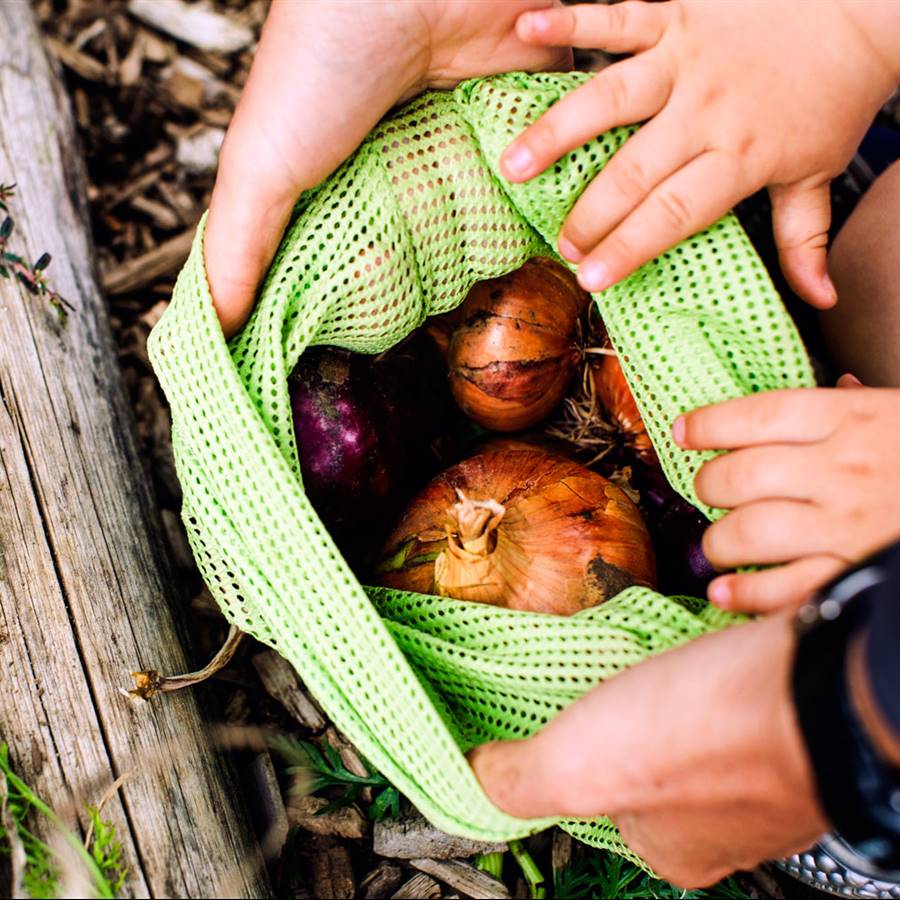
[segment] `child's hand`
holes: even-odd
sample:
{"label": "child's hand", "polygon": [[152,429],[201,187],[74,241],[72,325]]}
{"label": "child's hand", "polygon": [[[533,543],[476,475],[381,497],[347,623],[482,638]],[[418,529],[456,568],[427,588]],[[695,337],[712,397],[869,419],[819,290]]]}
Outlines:
{"label": "child's hand", "polygon": [[837,389],[784,390],[749,396],[695,411],[678,419],[672,429],[676,442],[684,448],[734,450],[705,463],[695,479],[696,494],[708,505],[733,510],[707,529],[703,547],[712,564],[725,569],[748,565],[785,564],[769,570],[720,576],[709,586],[709,599],[721,607],[748,612],[762,612],[801,602],[838,571],[900,536],[900,389],[862,387],[845,375]]}
{"label": "child's hand", "polygon": [[449,86],[466,77],[515,69],[568,68],[570,50],[529,46],[518,39],[513,28],[521,11],[550,5],[555,0],[446,0],[440,4],[422,0],[359,0],[353,2],[273,0],[252,69],[223,147],[203,246],[211,289],[224,331],[230,336],[241,326],[252,308],[256,287],[274,254],[297,197],[304,190],[316,185],[348,157],[391,106],[427,87]]}
{"label": "child's hand", "polygon": [[674,0],[664,3],[631,2],[612,5],[583,5],[523,14],[516,29],[522,40],[541,46],[576,45],[635,55],[606,69],[556,105],[505,150],[501,169],[511,181],[527,180],[573,149],[614,126],[649,120],[587,188],[567,219],[558,241],[561,254],[580,265],[579,280],[587,290],[602,290],[674,244],[714,222],[740,200],[766,185],[772,198],[775,235],[784,272],[796,292],[818,307],[830,307],[837,297],[826,272],[825,253],[830,215],[828,181],[845,167],[876,112],[898,82],[900,67],[900,4],[888,0],[785,2],[778,0]]}

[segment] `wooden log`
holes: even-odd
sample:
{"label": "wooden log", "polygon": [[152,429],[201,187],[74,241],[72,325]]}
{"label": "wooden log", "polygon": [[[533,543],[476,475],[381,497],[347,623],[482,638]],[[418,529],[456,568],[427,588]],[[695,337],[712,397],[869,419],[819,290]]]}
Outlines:
{"label": "wooden log", "polygon": [[117,366],[106,312],[97,283],[85,201],[84,178],[68,105],[58,72],[47,59],[28,0],[7,0],[0,5],[0,181],[18,184],[10,207],[16,226],[8,247],[32,261],[46,250],[53,256],[47,279],[75,307],[64,326],[42,297],[32,295],[15,281],[0,280],[0,685],[0,738],[10,744],[13,766],[46,800],[74,817],[98,797],[119,774],[133,772],[103,813],[117,828],[129,873],[124,897],[265,897],[269,892],[260,854],[228,765],[209,744],[196,693],[185,692],[151,704],[138,704],[122,695],[131,670],[154,666],[171,673],[192,668],[182,647],[181,598],[160,536],[159,519],[137,452],[133,424]]}

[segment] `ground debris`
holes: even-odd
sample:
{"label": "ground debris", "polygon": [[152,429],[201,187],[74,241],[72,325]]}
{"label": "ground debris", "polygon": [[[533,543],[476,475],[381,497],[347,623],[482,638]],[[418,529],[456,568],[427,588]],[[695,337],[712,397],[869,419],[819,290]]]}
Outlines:
{"label": "ground debris", "polygon": [[465,861],[454,860],[414,859],[409,862],[413,867],[433,877],[464,894],[477,900],[503,900],[510,897],[510,892],[502,882]]}
{"label": "ground debris", "polygon": [[254,36],[252,30],[215,11],[204,3],[188,3],[183,0],[129,0],[128,7],[129,13],[143,22],[179,40],[205,51],[228,53],[243,49],[252,43]]}
{"label": "ground debris", "polygon": [[324,716],[305,692],[295,671],[289,662],[272,650],[266,650],[252,657],[252,663],[267,693],[281,704],[296,721],[313,732],[321,731],[326,725]]}
{"label": "ground debris", "polygon": [[398,866],[384,861],[368,874],[359,885],[358,894],[363,900],[380,900],[391,896],[403,879],[403,870]]}
{"label": "ground debris", "polygon": [[373,849],[377,854],[388,858],[405,859],[427,858],[440,860],[466,858],[477,854],[507,851],[507,845],[479,841],[447,834],[429,823],[424,817],[417,812],[399,819],[376,822],[373,829]]}
{"label": "ground debris", "polygon": [[437,881],[423,873],[419,873],[408,881],[392,895],[392,900],[427,900],[441,897],[441,890]]}
{"label": "ground debris", "polygon": [[356,888],[350,855],[347,848],[328,837],[315,836],[311,843],[310,851],[312,868],[313,896],[317,898],[333,898],[333,900],[350,900],[354,897]]}
{"label": "ground debris", "polygon": [[288,823],[293,826],[298,826],[315,834],[352,839],[362,839],[366,835],[368,828],[367,821],[356,805],[348,805],[330,809],[332,803],[324,798],[308,795],[290,796],[286,810]]}

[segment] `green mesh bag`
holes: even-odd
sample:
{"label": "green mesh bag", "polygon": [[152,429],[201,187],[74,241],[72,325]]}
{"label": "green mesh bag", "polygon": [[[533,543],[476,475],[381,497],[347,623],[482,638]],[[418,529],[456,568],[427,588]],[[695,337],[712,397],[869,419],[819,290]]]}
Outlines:
{"label": "green mesh bag", "polygon": [[[341,731],[435,824],[449,832],[495,841],[518,838],[552,823],[507,817],[486,799],[464,758],[464,751],[486,739],[528,736],[596,683],[655,653],[723,626],[732,620],[701,601],[664,597],[648,589],[630,588],[602,606],[560,618],[360,586],[304,495],[294,442],[286,381],[301,353],[311,345],[334,345],[365,353],[383,352],[433,315],[455,308],[475,282],[509,272],[534,255],[551,255],[560,226],[580,192],[633,132],[620,128],[577,150],[527,185],[509,185],[497,175],[496,162],[508,141],[587,76],[578,74],[508,75],[466,82],[450,93],[427,93],[384,121],[349,160],[320,187],[302,196],[247,327],[227,345],[212,306],[202,260],[203,222],[168,311],[150,337],[150,355],[172,408],[174,448],[184,495],[183,515],[199,568],[229,621],[285,655]],[[803,345],[741,227],[730,215],[596,298],[670,483],[694,503],[692,476],[705,455],[678,450],[669,437],[669,426],[679,412],[763,389],[813,385]],[[586,842],[628,854],[610,823],[601,820],[562,824]]]}

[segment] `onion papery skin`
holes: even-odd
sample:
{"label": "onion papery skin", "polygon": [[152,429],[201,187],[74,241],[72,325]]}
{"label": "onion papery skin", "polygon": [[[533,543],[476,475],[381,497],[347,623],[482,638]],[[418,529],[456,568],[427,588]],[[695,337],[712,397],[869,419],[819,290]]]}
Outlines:
{"label": "onion papery skin", "polygon": [[[626,445],[645,463],[658,466],[659,462],[655,451],[618,357],[611,352],[591,360],[590,365],[595,395],[600,405],[622,436]],[[607,338],[603,347],[611,350],[611,345]]]}
{"label": "onion papery skin", "polygon": [[483,427],[497,431],[515,431],[528,428],[545,418],[563,399],[582,355],[579,345],[579,318],[590,299],[568,270],[548,259],[534,258],[512,273],[475,284],[459,311],[459,322],[450,339],[448,351],[449,378],[453,395],[462,410]]}
{"label": "onion papery skin", "polygon": [[[599,604],[632,585],[655,585],[655,560],[650,538],[637,507],[611,482],[576,462],[523,445],[484,451],[441,473],[412,502],[386,541],[376,579],[379,584],[392,588],[447,596],[520,610],[566,616]],[[452,514],[461,497],[499,503],[504,512],[488,544],[489,555],[460,568],[458,559],[450,560],[457,577],[448,581],[441,574],[450,555],[458,526]]]}

